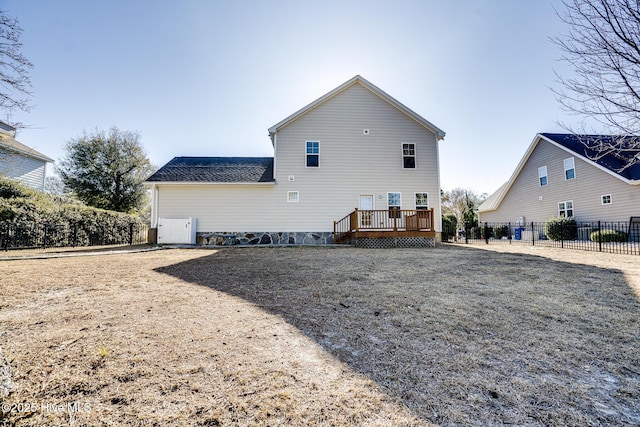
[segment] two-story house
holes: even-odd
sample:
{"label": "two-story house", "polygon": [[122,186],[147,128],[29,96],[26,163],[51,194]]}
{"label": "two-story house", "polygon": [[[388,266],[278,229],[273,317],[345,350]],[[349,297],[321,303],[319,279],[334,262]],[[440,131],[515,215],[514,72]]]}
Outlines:
{"label": "two-story house", "polygon": [[537,134],[509,180],[485,201],[479,208],[480,221],[485,222],[515,223],[520,222],[543,222],[552,217],[572,217],[581,222],[603,221],[614,222],[628,222],[632,216],[640,216],[640,163],[625,169],[626,156],[634,155],[610,153],[603,155],[593,148],[593,143],[605,140],[612,136],[542,133]]}
{"label": "two-story house", "polygon": [[431,230],[436,238],[441,230],[438,142],[445,136],[444,132],[360,76],[356,76],[271,127],[269,133],[274,151],[274,158],[175,157],[146,181],[152,190],[152,227],[157,227],[162,218],[195,218],[197,235],[234,235],[240,243],[287,244],[333,243],[334,223],[358,209],[360,213],[359,224],[351,226],[381,229],[406,228],[412,217],[409,211],[431,210]]}
{"label": "two-story house", "polygon": [[4,176],[18,181],[30,187],[41,191],[45,191],[46,163],[55,161],[54,160],[35,150],[21,143],[15,139],[16,129],[5,123],[0,121],[0,176]]}

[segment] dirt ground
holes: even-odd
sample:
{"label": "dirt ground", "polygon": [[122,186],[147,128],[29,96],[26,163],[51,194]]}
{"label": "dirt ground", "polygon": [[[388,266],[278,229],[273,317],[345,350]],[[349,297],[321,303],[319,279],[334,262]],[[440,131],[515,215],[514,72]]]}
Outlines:
{"label": "dirt ground", "polygon": [[12,368],[13,392],[1,402],[0,425],[142,426],[289,425],[640,425],[640,257],[529,247],[504,246],[478,247],[446,245],[433,249],[366,250],[351,248],[273,248],[187,249],[77,257],[0,261],[0,345]]}

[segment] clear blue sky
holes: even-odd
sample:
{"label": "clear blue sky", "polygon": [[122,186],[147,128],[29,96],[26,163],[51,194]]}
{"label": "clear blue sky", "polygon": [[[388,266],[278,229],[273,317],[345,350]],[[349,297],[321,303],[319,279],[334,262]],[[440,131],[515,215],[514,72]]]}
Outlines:
{"label": "clear blue sky", "polygon": [[268,128],[358,73],[448,133],[440,146],[441,182],[444,190],[463,187],[490,194],[508,179],[537,132],[563,131],[557,121],[576,122],[562,111],[550,88],[556,86],[554,71],[565,72],[558,49],[548,39],[567,31],[553,9],[562,7],[559,0],[387,0],[341,0],[204,1],[115,0],[105,1],[68,0],[0,0],[0,8],[18,19],[23,30],[23,54],[32,61],[33,108],[30,113],[17,113],[14,118],[31,126],[18,134],[18,140],[55,159],[62,157],[65,141],[83,133],[116,126],[123,130],[138,130],[151,161],[159,167],[176,156],[273,156]]}

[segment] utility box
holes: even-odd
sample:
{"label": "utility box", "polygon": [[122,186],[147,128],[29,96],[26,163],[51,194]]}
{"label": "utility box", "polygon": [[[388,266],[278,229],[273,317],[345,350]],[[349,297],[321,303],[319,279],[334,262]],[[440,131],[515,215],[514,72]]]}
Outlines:
{"label": "utility box", "polygon": [[196,232],[197,218],[158,218],[157,244],[196,244]]}

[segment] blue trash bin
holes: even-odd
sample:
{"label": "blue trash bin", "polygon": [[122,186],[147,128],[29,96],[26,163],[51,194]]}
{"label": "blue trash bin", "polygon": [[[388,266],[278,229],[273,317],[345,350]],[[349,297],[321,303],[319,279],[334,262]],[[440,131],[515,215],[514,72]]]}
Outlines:
{"label": "blue trash bin", "polygon": [[525,229],[525,227],[516,227],[515,230],[515,240],[522,240],[522,233]]}

